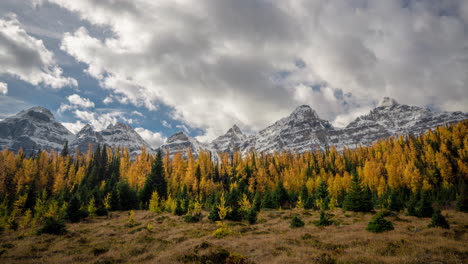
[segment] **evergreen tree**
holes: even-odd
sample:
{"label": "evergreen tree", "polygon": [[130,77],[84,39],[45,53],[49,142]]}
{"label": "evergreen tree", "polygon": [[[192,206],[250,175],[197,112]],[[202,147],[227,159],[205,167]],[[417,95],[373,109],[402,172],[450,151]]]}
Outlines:
{"label": "evergreen tree", "polygon": [[265,191],[264,196],[262,202],[262,208],[275,209],[279,208],[275,198],[273,194],[269,189],[268,186]]}
{"label": "evergreen tree", "polygon": [[274,199],[276,200],[276,204],[284,208],[289,206],[289,196],[287,191],[284,187],[283,182],[280,180],[277,185],[273,195],[274,195]]}
{"label": "evergreen tree", "polygon": [[309,195],[309,193],[307,188],[304,184],[302,187],[301,193],[301,197],[303,204],[304,209],[311,209],[315,206],[314,205],[315,200],[314,202],[313,196]]}
{"label": "evergreen tree", "polygon": [[403,203],[400,199],[400,197],[397,192],[398,191],[392,190],[390,190],[388,194],[388,201],[386,207],[388,210],[395,211],[400,211],[404,208],[404,204]]}
{"label": "evergreen tree", "polygon": [[209,219],[214,222],[217,221],[222,220],[219,217],[219,210],[218,206],[214,205],[213,205],[210,211],[208,218]]}
{"label": "evergreen tree", "polygon": [[414,216],[421,217],[431,217],[434,211],[432,204],[430,193],[429,191],[425,191],[421,193],[421,199],[416,203],[415,208],[415,212]]}
{"label": "evergreen tree", "polygon": [[73,196],[69,203],[68,202],[67,213],[67,219],[71,222],[76,222],[80,221],[83,216],[83,214],[81,210],[80,211],[81,205],[79,199],[78,200],[77,196]]}
{"label": "evergreen tree", "polygon": [[132,190],[126,181],[121,181],[117,184],[116,188],[118,203],[118,208],[121,210],[125,210],[136,209],[138,206],[138,201],[136,193],[134,190]]}
{"label": "evergreen tree", "polygon": [[258,221],[257,220],[258,211],[253,207],[248,211],[247,215],[247,219],[250,224],[254,224]]}
{"label": "evergreen tree", "polygon": [[315,221],[315,225],[318,227],[323,226],[328,226],[334,223],[330,220],[328,215],[326,214],[325,210],[321,210],[320,213],[320,217],[318,221]]}
{"label": "evergreen tree", "polygon": [[328,187],[325,181],[321,179],[320,178],[320,183],[315,192],[315,200],[321,203],[318,205],[326,210],[328,210],[328,206],[330,198],[329,196]]}
{"label": "evergreen tree", "polygon": [[372,211],[373,207],[372,202],[372,198],[371,194],[369,190],[363,186],[357,174],[353,174],[351,184],[349,191],[346,196],[343,206],[345,210],[359,212],[368,212]]}
{"label": "evergreen tree", "polygon": [[462,212],[468,212],[468,189],[465,182],[462,182],[461,189],[457,197],[456,204],[457,211],[458,210]]}
{"label": "evergreen tree", "polygon": [[253,203],[253,207],[251,208],[253,208],[258,212],[259,212],[261,208],[262,202],[261,196],[259,192],[256,192],[254,198]]}
{"label": "evergreen tree", "polygon": [[182,206],[181,201],[182,200],[178,199],[176,201],[176,207],[174,213],[176,215],[181,216],[185,214],[186,212]]}
{"label": "evergreen tree", "polygon": [[291,220],[290,224],[290,228],[292,228],[303,227],[305,224],[301,218],[299,217],[301,216],[295,215]]}
{"label": "evergreen tree", "polygon": [[156,156],[156,158],[152,166],[150,174],[146,178],[144,186],[140,194],[141,201],[145,206],[150,199],[153,192],[156,191],[161,198],[164,199],[167,197],[167,185],[164,174],[164,169],[163,165],[162,154],[160,150],[159,150]]}
{"label": "evergreen tree", "polygon": [[389,231],[394,229],[393,225],[391,221],[385,219],[385,212],[379,212],[373,217],[366,228],[366,230],[371,232],[378,233],[386,231]]}
{"label": "evergreen tree", "polygon": [[445,217],[442,215],[440,210],[435,210],[432,216],[431,222],[432,223],[427,226],[430,227],[439,227],[447,229],[451,228],[450,227]]}
{"label": "evergreen tree", "polygon": [[63,148],[60,155],[63,157],[65,157],[69,155],[68,141],[65,141]]}

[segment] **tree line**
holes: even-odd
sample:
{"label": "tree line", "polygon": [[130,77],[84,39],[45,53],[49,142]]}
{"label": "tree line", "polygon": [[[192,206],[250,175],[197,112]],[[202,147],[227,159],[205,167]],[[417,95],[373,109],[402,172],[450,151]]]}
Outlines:
{"label": "tree line", "polygon": [[150,210],[157,213],[165,211],[184,216],[187,222],[198,221],[203,210],[209,210],[208,217],[214,221],[226,219],[237,221],[247,220],[254,224],[258,212],[263,209],[296,208],[329,210],[337,207],[345,210],[366,212],[381,208],[397,211],[405,210],[408,214],[422,217],[431,216],[434,204],[449,205],[456,201],[457,208],[464,211],[468,209],[467,195],[468,167],[468,120],[442,127],[417,136],[413,135],[394,137],[376,142],[371,146],[338,151],[335,147],[302,153],[296,153],[288,151],[269,154],[253,152],[243,155],[239,152],[218,154],[219,158],[214,159],[209,151],[201,151],[196,158],[189,148],[185,153],[180,151],[172,157],[160,151],[155,155],[151,155],[143,148],[133,160],[126,148],[114,150],[106,146],[99,146],[93,151],[91,147],[87,153],[69,150],[67,143],[60,153],[43,151],[25,153],[21,150],[16,154],[6,149],[0,152],[0,229],[7,230],[55,219],[75,222],[87,217],[107,214],[111,211],[141,209]]}

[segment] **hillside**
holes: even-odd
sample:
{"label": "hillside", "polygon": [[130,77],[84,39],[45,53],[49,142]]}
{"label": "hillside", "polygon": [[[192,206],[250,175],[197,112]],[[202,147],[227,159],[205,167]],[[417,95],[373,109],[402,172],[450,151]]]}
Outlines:
{"label": "hillside", "polygon": [[[373,234],[363,230],[372,215],[348,212],[343,214],[340,209],[332,212],[338,225],[317,228],[309,222],[318,219],[318,213],[299,210],[273,211],[260,212],[258,224],[252,225],[244,223],[228,222],[233,234],[223,238],[214,238],[211,234],[217,227],[206,218],[199,223],[187,224],[179,217],[166,213],[159,215],[146,211],[137,211],[135,219],[137,223],[133,227],[128,226],[128,212],[113,212],[110,217],[100,217],[67,226],[69,232],[63,236],[48,235],[34,236],[21,235],[24,231],[14,232],[0,236],[0,262],[7,263],[135,263],[210,263],[223,263],[229,253],[239,262],[226,263],[292,263],[449,263],[462,263],[468,258],[467,241],[467,229],[468,221],[465,214],[451,210],[442,211],[453,225],[450,230],[426,228],[430,220],[406,216],[402,214],[389,218],[395,223],[395,230],[384,234]],[[303,228],[293,229],[289,228],[290,218],[296,213],[301,214],[306,224]],[[152,231],[147,230],[148,223],[154,226]]]}
{"label": "hillside", "polygon": [[339,151],[335,148],[302,153],[282,152],[271,154],[248,153],[245,157],[239,152],[221,155],[219,161],[212,161],[209,151],[201,151],[197,157],[189,153],[185,160],[180,151],[171,158],[169,153],[154,156],[144,151],[131,161],[128,150],[115,153],[108,147],[98,147],[94,153],[69,155],[43,151],[31,157],[5,150],[0,153],[0,226],[3,257],[8,262],[28,263],[46,259],[58,263],[81,262],[116,263],[129,262],[208,263],[206,255],[224,249],[214,256],[225,258],[214,263],[318,262],[379,263],[415,263],[441,260],[445,263],[457,263],[466,258],[466,213],[468,209],[468,120],[441,127],[418,136],[390,138],[375,143],[371,146]]}

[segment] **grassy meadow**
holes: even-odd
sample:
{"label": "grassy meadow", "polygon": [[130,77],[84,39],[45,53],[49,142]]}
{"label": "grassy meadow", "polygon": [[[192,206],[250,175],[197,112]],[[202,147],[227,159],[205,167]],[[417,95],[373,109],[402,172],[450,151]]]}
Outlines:
{"label": "grassy meadow", "polygon": [[[185,223],[182,217],[166,213],[156,214],[146,211],[136,211],[132,218],[129,211],[112,212],[110,216],[96,217],[81,222],[67,224],[67,233],[63,235],[35,234],[36,227],[14,231],[3,232],[0,236],[0,263],[230,263],[234,264],[249,263],[281,263],[451,263],[468,263],[468,219],[466,213],[450,210],[441,211],[450,224],[451,229],[428,228],[431,219],[406,216],[402,213],[391,215],[385,218],[393,222],[394,230],[376,234],[364,230],[374,214],[366,213],[344,212],[339,209],[331,211],[334,224],[326,227],[317,227],[312,223],[319,218],[319,211],[293,209],[295,210],[273,210],[260,212],[257,224],[250,225],[246,222],[236,222],[224,221],[227,225],[228,235],[218,238],[212,235],[218,226],[206,218],[208,212],[204,212],[204,217],[199,223]],[[305,223],[305,227],[291,228],[290,221],[294,215],[299,215]]]}

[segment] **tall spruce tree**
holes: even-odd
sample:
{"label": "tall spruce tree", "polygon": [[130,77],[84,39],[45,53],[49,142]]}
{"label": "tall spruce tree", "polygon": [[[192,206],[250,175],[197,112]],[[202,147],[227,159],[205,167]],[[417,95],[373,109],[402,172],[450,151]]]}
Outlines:
{"label": "tall spruce tree", "polygon": [[276,200],[276,204],[282,207],[283,208],[289,206],[289,196],[287,191],[284,186],[282,181],[280,180],[277,185],[274,192],[274,197]]}
{"label": "tall spruce tree", "polygon": [[367,188],[363,186],[361,181],[357,174],[353,173],[351,183],[351,185],[343,204],[343,208],[346,210],[358,212],[370,212],[373,208],[372,200],[372,196],[370,192]]}
{"label": "tall spruce tree", "polygon": [[326,210],[330,209],[328,207],[330,199],[327,183],[322,179],[320,179],[320,183],[318,187],[315,192],[315,198],[317,199],[315,200],[320,202],[320,205],[319,205],[322,209]]}
{"label": "tall spruce tree", "polygon": [[65,141],[65,143],[61,152],[61,156],[64,157],[68,156],[69,154],[68,141]]}
{"label": "tall spruce tree", "polygon": [[152,193],[157,190],[158,195],[163,199],[165,199],[167,195],[167,184],[165,179],[162,155],[160,149],[157,154],[150,173],[147,177],[143,188],[140,194],[141,202],[146,206],[151,198]]}

